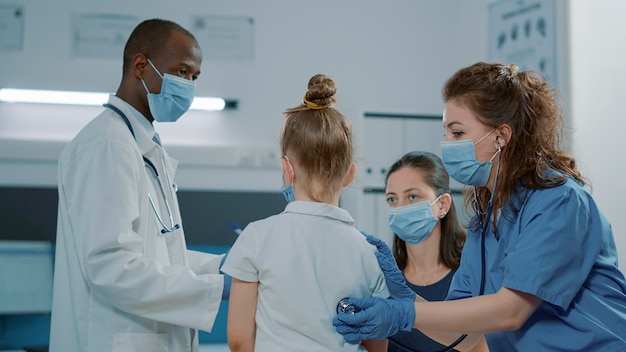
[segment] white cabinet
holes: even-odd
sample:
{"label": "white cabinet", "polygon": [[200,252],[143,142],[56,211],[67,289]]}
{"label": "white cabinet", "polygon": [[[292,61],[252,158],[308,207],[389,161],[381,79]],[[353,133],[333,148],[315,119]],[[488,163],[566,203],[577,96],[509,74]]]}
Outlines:
{"label": "white cabinet", "polygon": [[[390,166],[404,154],[413,150],[429,151],[440,156],[440,142],[443,138],[444,131],[441,116],[404,114],[364,113],[363,118],[364,127],[363,132],[363,146],[360,165],[359,177],[362,188],[358,226],[362,230],[382,238],[390,246],[394,236],[387,224],[387,207],[385,199],[385,178]],[[460,186],[452,187],[459,190]]]}
{"label": "white cabinet", "polygon": [[440,142],[443,138],[443,131],[441,116],[423,115],[364,113],[363,163],[364,173],[363,180],[365,185],[369,187],[385,187],[384,182],[389,166],[403,155],[412,150],[419,150],[428,151],[440,155]]}

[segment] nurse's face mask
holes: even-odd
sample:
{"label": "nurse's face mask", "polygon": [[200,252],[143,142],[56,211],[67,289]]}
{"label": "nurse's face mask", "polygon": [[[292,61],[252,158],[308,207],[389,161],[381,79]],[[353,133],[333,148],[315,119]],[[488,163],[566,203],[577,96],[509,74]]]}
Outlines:
{"label": "nurse's face mask", "polygon": [[146,59],[150,65],[161,78],[162,80],[160,93],[156,94],[150,93],[143,79],[141,81],[147,93],[149,109],[154,119],[159,122],[175,122],[188,110],[192,103],[195,95],[195,90],[196,82],[166,73],[161,74],[153,64],[150,59]]}
{"label": "nurse's face mask", "polygon": [[398,237],[411,245],[417,245],[424,241],[432,232],[438,220],[434,215],[432,211],[432,205],[438,202],[441,196],[438,196],[432,203],[429,201],[423,201],[400,207],[388,207],[388,221],[391,229]]}
{"label": "nurse's face mask", "polygon": [[480,162],[476,160],[475,146],[477,145],[490,135],[495,130],[492,130],[482,137],[475,143],[471,140],[449,141],[441,141],[442,159],[444,166],[452,178],[465,185],[476,186],[486,186],[491,171],[493,159],[501,152],[500,147],[488,162]]}

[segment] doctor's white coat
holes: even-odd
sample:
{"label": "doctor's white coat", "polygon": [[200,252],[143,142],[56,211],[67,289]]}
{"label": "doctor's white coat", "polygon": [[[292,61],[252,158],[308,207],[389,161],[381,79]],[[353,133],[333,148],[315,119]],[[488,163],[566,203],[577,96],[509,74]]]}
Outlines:
{"label": "doctor's white coat", "polygon": [[[112,95],[108,101],[126,115],[134,131],[136,140],[121,117],[108,108],[88,124],[64,150],[59,160],[59,203],[50,348],[50,352],[99,351],[198,351],[198,329],[211,330],[220,304],[223,287],[223,276],[218,274],[222,256],[187,251],[183,228],[167,234],[160,234],[161,227],[148,200],[149,193],[168,227],[169,217],[157,182],[161,182],[171,207],[175,223],[182,222],[173,184],[168,184],[163,167],[167,167],[171,182],[177,165],[153,139],[154,129],[133,107]],[[157,168],[159,179],[143,164],[142,155],[150,159]]]}

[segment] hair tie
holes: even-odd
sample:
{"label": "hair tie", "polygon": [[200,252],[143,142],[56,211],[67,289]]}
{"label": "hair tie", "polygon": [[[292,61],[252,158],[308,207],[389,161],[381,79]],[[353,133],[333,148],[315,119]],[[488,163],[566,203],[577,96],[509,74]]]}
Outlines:
{"label": "hair tie", "polygon": [[518,75],[518,71],[519,69],[518,65],[514,64],[510,64],[506,65],[502,65],[500,69],[498,78],[501,79],[505,79],[511,82],[515,82],[516,79]]}
{"label": "hair tie", "polygon": [[317,110],[324,109],[330,106],[332,104],[330,103],[324,105],[320,105],[310,101],[306,99],[306,94],[303,98],[303,101],[306,106],[311,109]]}

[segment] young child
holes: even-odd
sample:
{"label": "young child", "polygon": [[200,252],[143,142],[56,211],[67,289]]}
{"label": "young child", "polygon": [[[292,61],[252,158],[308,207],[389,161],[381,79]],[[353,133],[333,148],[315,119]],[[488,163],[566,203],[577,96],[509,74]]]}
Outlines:
{"label": "young child", "polygon": [[228,314],[228,343],[232,351],[355,351],[359,350],[386,351],[387,341],[363,341],[361,345],[348,343],[333,329],[332,320],[336,315],[338,302],[346,296],[373,297],[388,297],[388,292],[383,275],[374,254],[376,250],[354,226],[354,221],[347,211],[338,206],[341,189],[353,180],[356,170],[354,162],[351,124],[343,114],[331,106],[335,101],[336,86],[329,77],[319,74],[311,78],[302,104],[285,112],[286,120],[280,142],[281,146],[284,192],[288,204],[282,213],[249,224],[235,242],[221,270],[233,277]]}

